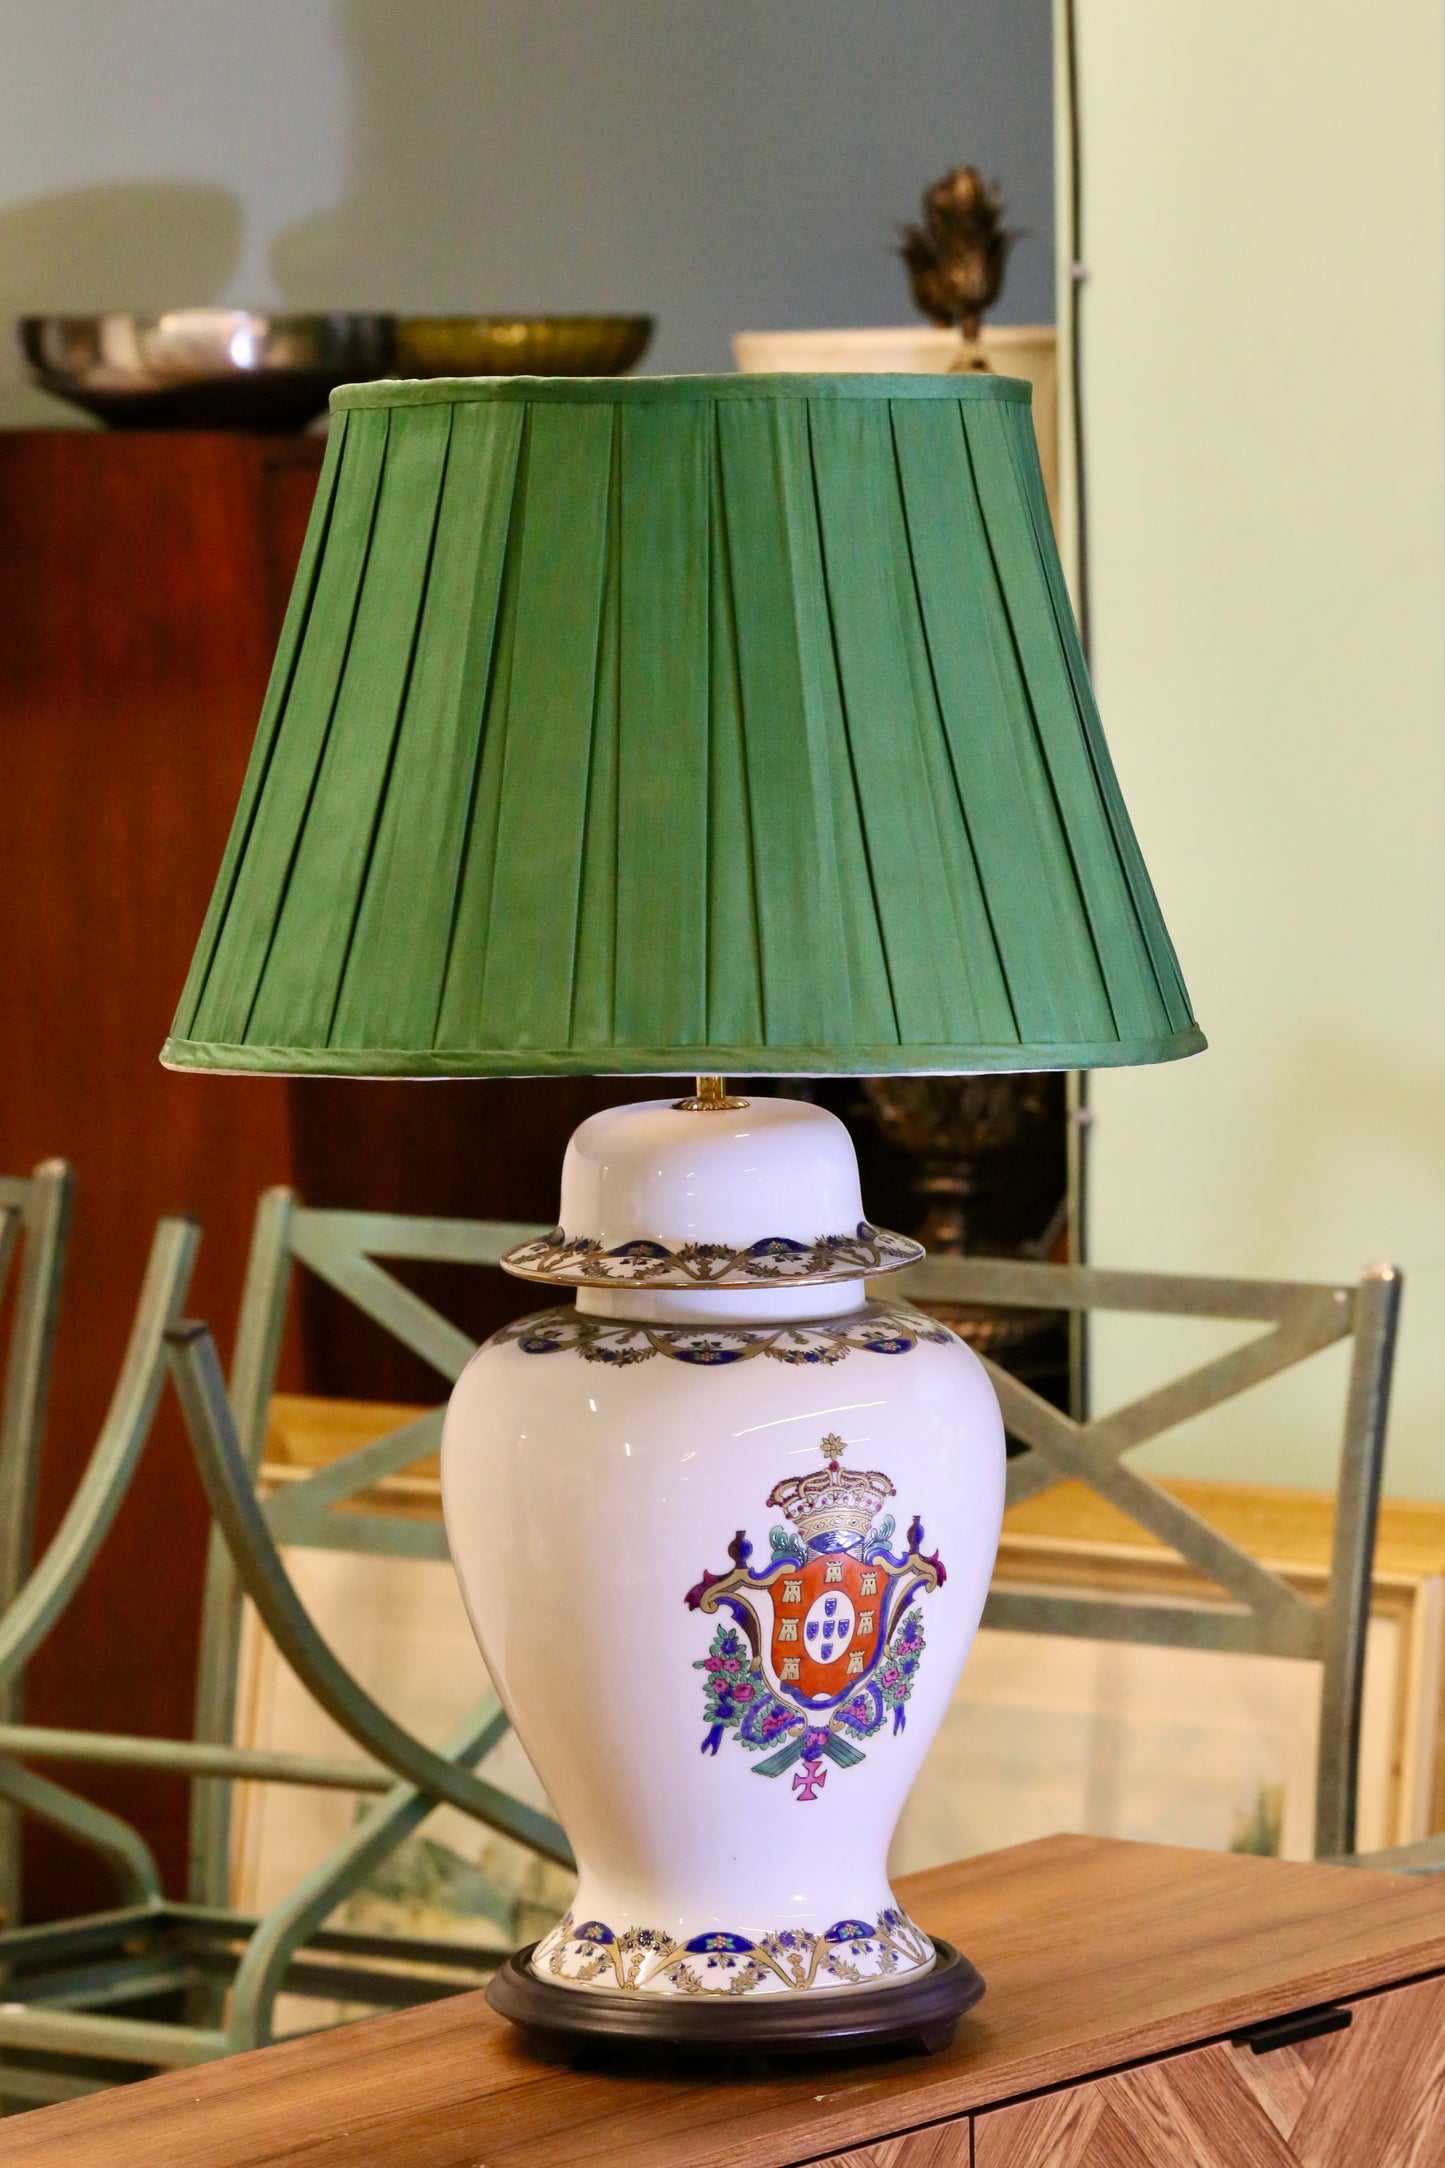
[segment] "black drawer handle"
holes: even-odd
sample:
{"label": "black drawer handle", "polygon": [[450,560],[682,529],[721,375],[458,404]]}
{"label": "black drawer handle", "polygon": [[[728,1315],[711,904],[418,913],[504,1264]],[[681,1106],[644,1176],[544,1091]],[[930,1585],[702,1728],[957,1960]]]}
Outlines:
{"label": "black drawer handle", "polygon": [[1231,2036],[1231,2044],[1259,2055],[1350,2027],[1353,2011],[1340,2005],[1328,2005],[1294,2013],[1244,2030]]}

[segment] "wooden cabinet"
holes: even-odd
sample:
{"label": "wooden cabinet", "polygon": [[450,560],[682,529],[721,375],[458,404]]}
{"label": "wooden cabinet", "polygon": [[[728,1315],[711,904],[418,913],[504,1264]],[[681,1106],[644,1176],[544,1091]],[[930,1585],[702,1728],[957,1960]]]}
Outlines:
{"label": "wooden cabinet", "polygon": [[1061,1836],[905,1879],[898,1892],[914,1916],[970,1953],[989,1987],[944,2054],[755,2069],[722,2083],[695,2067],[564,2068],[538,2060],[475,1994],[25,2116],[0,2127],[0,2167],[110,2168],[117,2159],[184,2160],[189,2168],[478,2168],[952,2168],[1433,2168],[1445,2158],[1445,1887],[1423,1878]]}
{"label": "wooden cabinet", "polygon": [[[62,430],[0,432],[0,1169],[19,1174],[50,1154],[75,1163],[78,1192],[38,1510],[40,1542],[56,1527],[94,1444],[119,1367],[155,1219],[166,1210],[195,1213],[204,1231],[190,1306],[230,1349],[255,1204],[263,1186],[290,1181],[314,1204],[551,1221],[564,1142],[576,1122],[600,1105],[636,1095],[628,1080],[515,1081],[431,1086],[171,1075],[157,1062],[228,836],[324,451],[318,438]],[[165,1404],[135,1485],[84,1589],[30,1668],[25,1712],[34,1721],[131,1733],[189,1735],[207,1514],[176,1412]],[[289,1386],[383,1398],[436,1398],[436,1377],[325,1289],[304,1286],[282,1378]],[[142,1827],[174,1895],[184,1894],[187,1788],[172,1777],[90,1767],[56,1773]],[[107,1905],[112,1883],[101,1863],[43,1830],[28,1839],[26,1916],[43,1918]],[[439,1267],[417,1277],[477,1337],[536,1304],[524,1285]]]}
{"label": "wooden cabinet", "polygon": [[[1421,2168],[1445,2158],[1445,1978],[1437,1977],[1336,2006],[1322,2029],[1300,2040],[1225,2040],[973,2117],[973,2168],[1228,2168]],[[916,2168],[905,2152],[898,2168]]]}
{"label": "wooden cabinet", "polygon": [[810,2168],[972,2168],[971,2146],[973,2119],[964,2116],[897,2137],[814,2164]]}
{"label": "wooden cabinet", "polygon": [[[75,1163],[78,1190],[39,1500],[39,1540],[55,1528],[93,1446],[117,1375],[156,1217],[167,1210],[197,1213],[205,1227],[192,1302],[229,1340],[257,1190],[292,1173],[284,1084],[167,1075],[157,1060],[229,829],[321,457],[316,441],[204,435],[0,431],[0,1145],[0,1166],[16,1174],[52,1153]],[[132,1492],[84,1590],[31,1667],[25,1710],[36,1721],[173,1735],[190,1731],[206,1512],[177,1415],[166,1407]],[[185,1856],[185,1786],[135,1772],[57,1772],[143,1826],[175,1886]],[[101,1865],[42,1831],[30,1833],[29,1908],[47,1915],[111,1902],[112,1883]]]}

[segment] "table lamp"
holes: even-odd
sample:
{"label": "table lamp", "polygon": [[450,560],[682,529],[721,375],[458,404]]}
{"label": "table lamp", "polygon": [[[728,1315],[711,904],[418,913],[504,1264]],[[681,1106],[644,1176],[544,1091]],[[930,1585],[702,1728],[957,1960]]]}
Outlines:
{"label": "table lamp", "polygon": [[834,1116],[791,1097],[730,1094],[724,1078],[1082,1068],[1173,1059],[1203,1046],[1105,747],[1051,534],[1024,384],[994,377],[754,377],[383,382],[338,391],[324,470],[231,840],[163,1060],[179,1068],[353,1077],[619,1073],[697,1081],[584,1121],[567,1147],[557,1229],[505,1261],[565,1302],[494,1336],[457,1383],[445,1425],[442,1491],[452,1556],[490,1675],[576,1849],[580,1881],[573,1911],[493,1983],[499,2006],[539,2033],[740,2047],[942,2037],[983,1986],[967,1960],[907,1918],[887,1885],[888,1840],[954,1688],[987,1592],[1003,1506],[1004,1440],[994,1393],[973,1353],[943,1326],[864,1287],[920,1253],[865,1218],[850,1137]]}

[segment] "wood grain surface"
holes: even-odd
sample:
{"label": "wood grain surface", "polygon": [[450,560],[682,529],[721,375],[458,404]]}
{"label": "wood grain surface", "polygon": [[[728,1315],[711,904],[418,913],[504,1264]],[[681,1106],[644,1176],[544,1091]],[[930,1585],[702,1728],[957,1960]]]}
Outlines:
{"label": "wood grain surface", "polygon": [[[1445,2157],[1445,1980],[1437,1978],[1370,1996],[1352,2005],[1350,2028],[1263,2053],[1225,2041],[983,2114],[975,2121],[973,2168],[1132,2168],[1141,2160],[1153,2168],[1431,2168]],[[932,2168],[931,2161],[904,2150],[895,2168]]]}
{"label": "wood grain surface", "polygon": [[[1280,1571],[1299,1566],[1328,1574],[1332,1553],[1335,1494],[1248,1483],[1161,1477],[1159,1487]],[[1077,1546],[1091,1566],[1100,1550],[1117,1548],[1179,1564],[1176,1555],[1085,1484],[1067,1479],[1004,1512],[1004,1548],[1012,1544],[1016,1573],[1043,1546]],[[287,1466],[307,1473],[423,1412],[423,1406],[299,1394],[276,1397],[265,1455],[273,1479],[285,1481]],[[1445,1501],[1381,1500],[1374,1568],[1378,1576],[1402,1579],[1445,1574]],[[368,1501],[371,1510],[390,1510],[398,1498],[410,1494],[420,1515],[441,1518],[439,1463],[434,1455],[409,1470],[409,1490],[397,1492],[383,1483]],[[434,1405],[441,1388],[432,1381],[429,1405]]]}
{"label": "wood grain surface", "polygon": [[[138,2159],[154,2168],[530,2168],[664,2168],[758,2168],[861,2151],[869,2168],[949,2168],[968,2159],[958,2134],[922,2127],[1229,2033],[1242,2026],[1445,1967],[1445,1890],[1402,1876],[1059,1836],[907,1879],[899,1893],[922,1923],[961,1945],[984,1970],[990,1992],[944,2056],[801,2070],[718,2083],[693,2073],[572,2071],[538,2062],[473,1994],[24,2116],[0,2126],[0,2161],[103,2168]],[[916,2135],[891,2155],[879,2141]]]}
{"label": "wood grain surface", "polygon": [[[73,1160],[79,1181],[39,1499],[39,1540],[56,1527],[93,1446],[119,1367],[156,1217],[190,1210],[205,1222],[192,1300],[229,1346],[258,1190],[292,1174],[285,1083],[169,1074],[158,1060],[229,831],[323,447],[315,441],[213,433],[0,431],[0,805],[6,812],[1,860],[0,1165],[16,1174],[52,1153]],[[132,1491],[85,1587],[30,1669],[25,1713],[34,1722],[188,1736],[207,1514],[176,1409],[167,1405]],[[187,1787],[143,1772],[77,1771],[79,1788],[142,1825],[174,1890],[184,1870]],[[43,1917],[112,1903],[113,1881],[101,1863],[47,1833],[28,1831],[27,1911]]]}
{"label": "wood grain surface", "polygon": [[[62,431],[0,431],[0,805],[7,815],[1,854],[0,1169],[17,1175],[51,1154],[76,1164],[78,1191],[39,1501],[39,1541],[54,1531],[93,1446],[117,1374],[156,1216],[186,1210],[204,1224],[190,1311],[209,1319],[228,1358],[257,1198],[267,1184],[291,1181],[312,1204],[552,1222],[568,1133],[596,1107],[638,1095],[635,1079],[563,1079],[420,1085],[170,1074],[158,1063],[232,821],[319,472],[320,440],[193,432]],[[176,1737],[190,1735],[207,1518],[178,1413],[168,1397],[131,1495],[77,1601],[30,1667],[25,1714],[34,1722]],[[437,1379],[356,1310],[305,1276],[282,1384],[395,1399],[439,1394]],[[56,1775],[142,1827],[173,1895],[183,1895],[189,1795],[184,1781],[154,1773],[55,1766]],[[109,1871],[63,1838],[27,1829],[26,1917],[34,1919],[105,1908],[115,1900]],[[409,1277],[478,1337],[539,1304],[536,1290],[495,1273],[420,1266]]]}
{"label": "wood grain surface", "polygon": [[962,2116],[840,2155],[833,2156],[827,2161],[812,2164],[812,2168],[973,2168],[970,2147],[971,2117]]}

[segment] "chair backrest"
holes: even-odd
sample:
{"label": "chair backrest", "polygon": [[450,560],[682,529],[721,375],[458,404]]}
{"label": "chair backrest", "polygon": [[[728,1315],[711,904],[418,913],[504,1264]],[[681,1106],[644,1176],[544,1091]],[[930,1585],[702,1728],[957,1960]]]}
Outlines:
{"label": "chair backrest", "polygon": [[[1123,1601],[1081,1593],[994,1588],[982,1623],[1001,1629],[1315,1659],[1322,1667],[1320,1742],[1316,1782],[1315,1849],[1320,1856],[1353,1850],[1365,1644],[1382,1461],[1402,1276],[1393,1266],[1371,1266],[1354,1286],[1192,1277],[993,1260],[930,1258],[890,1284],[917,1303],[951,1302],[1082,1313],[1100,1310],[1252,1322],[1269,1329],[1118,1409],[1078,1423],[988,1361],[1009,1436],[1027,1448],[1008,1464],[1006,1500],[1015,1504],[1067,1477],[1080,1480],[1189,1562],[1222,1592],[1218,1605]],[[1314,1603],[1162,1487],[1124,1464],[1124,1454],[1348,1337],[1354,1341],[1344,1410],[1329,1588],[1324,1605]]]}
{"label": "chair backrest", "polygon": [[[287,1188],[264,1192],[258,1207],[229,1382],[229,1396],[239,1440],[254,1477],[262,1462],[293,1269],[302,1263],[430,1365],[449,1388],[470,1359],[476,1345],[467,1335],[385,1269],[378,1259],[405,1259],[496,1267],[508,1247],[547,1231],[543,1226],[308,1208]],[[445,1535],[439,1524],[407,1517],[337,1512],[347,1501],[438,1450],[443,1412],[441,1407],[348,1453],[268,1501],[265,1519],[277,1544],[365,1551],[372,1555],[446,1559]],[[229,1744],[234,1734],[242,1612],[241,1581],[222,1533],[213,1528],[208,1559],[195,1729],[198,1741]],[[231,1786],[205,1779],[193,1784],[189,1892],[194,1903],[225,1904],[229,1894]]]}
{"label": "chair backrest", "polygon": [[[199,1235],[194,1221],[175,1217],[161,1220],[156,1229],[122,1367],[96,1442],[76,1489],[40,1561],[21,1575],[20,1561],[28,1565],[29,1525],[10,1554],[17,1563],[16,1581],[0,1617],[0,1794],[0,1875],[4,1878],[8,1925],[19,1919],[20,1849],[16,1805],[109,1858],[132,1894],[160,1890],[152,1858],[141,1837],[116,1817],[18,1764],[11,1756],[30,1751],[20,1735],[35,1736],[36,1728],[14,1723],[27,1665],[74,1598],[112,1524],[144,1448],[167,1371],[166,1330],[177,1321],[189,1281]],[[22,1379],[47,1366],[56,1304],[50,1299],[24,1353]],[[32,1494],[39,1440],[32,1432],[30,1455],[11,1466],[17,1501],[25,1483]],[[43,1409],[43,1392],[27,1388],[16,1398],[38,1418]],[[61,1218],[68,1205],[68,1169],[50,1201]],[[64,1240],[52,1220],[45,1248],[53,1252]]]}
{"label": "chair backrest", "polygon": [[[1009,1463],[1008,1502],[1021,1501],[1067,1476],[1081,1480],[1190,1562],[1222,1592],[1219,1605],[1143,1603],[1047,1591],[994,1589],[983,1618],[992,1627],[1315,1659],[1323,1670],[1315,1829],[1318,1853],[1353,1849],[1365,1637],[1393,1351],[1402,1281],[1394,1267],[1372,1267],[1354,1287],[1145,1274],[1005,1261],[931,1258],[889,1284],[925,1307],[933,1300],[1071,1312],[1113,1310],[1253,1322],[1269,1329],[1124,1407],[1079,1424],[989,1362],[1008,1431],[1027,1449]],[[1344,1339],[1352,1338],[1328,1597],[1318,1606],[1156,1483],[1124,1465],[1129,1451]],[[309,1208],[285,1188],[267,1191],[259,1203],[229,1387],[236,1428],[253,1475],[261,1464],[293,1266],[301,1262],[453,1383],[473,1352],[471,1338],[384,1268],[383,1258],[496,1266],[507,1248],[546,1230],[524,1225]],[[437,1450],[443,1413],[441,1406],[293,1483],[266,1507],[275,1542],[444,1560],[445,1532],[435,1521],[334,1510]],[[225,1542],[213,1531],[202,1639],[196,1738],[226,1744],[233,1736],[241,1620],[241,1586]],[[224,1904],[229,1878],[230,1785],[202,1780],[192,1788],[191,1900]]]}
{"label": "chair backrest", "polygon": [[54,1158],[38,1165],[28,1177],[0,1177],[0,1301],[4,1298],[17,1254],[20,1261],[0,1406],[0,1610],[9,1603],[28,1571],[33,1543],[34,1503],[74,1191],[74,1173],[66,1161]]}
{"label": "chair backrest", "polygon": [[[5,1300],[12,1272],[18,1268],[0,1398],[0,1615],[9,1604],[27,1576],[32,1559],[35,1501],[74,1191],[74,1173],[66,1161],[54,1158],[38,1164],[28,1177],[0,1177],[0,1303]],[[0,1806],[0,1916],[11,1921],[18,1917],[20,1870],[20,1823],[12,1809]],[[0,1721],[10,1721],[19,1711],[24,1679],[17,1677],[0,1686]]]}

